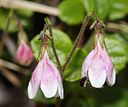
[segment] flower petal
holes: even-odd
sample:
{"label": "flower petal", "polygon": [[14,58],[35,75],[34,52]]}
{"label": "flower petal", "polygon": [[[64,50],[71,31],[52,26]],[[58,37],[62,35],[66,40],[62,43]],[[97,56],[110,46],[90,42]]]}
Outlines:
{"label": "flower petal", "polygon": [[62,82],[60,75],[59,74],[58,81],[58,94],[62,100],[64,98],[64,94]]}
{"label": "flower petal", "polygon": [[114,85],[116,78],[116,73],[114,68],[113,65],[112,61],[106,50],[104,48],[104,51],[102,53],[102,59],[104,60],[105,66],[107,73],[107,81],[108,85],[112,86],[113,85]]}
{"label": "flower petal", "polygon": [[53,66],[50,62],[47,52],[46,50],[44,57],[43,69],[43,73],[41,83],[41,89],[44,94],[44,95],[46,98],[50,98],[56,95],[57,91],[57,78],[55,72],[57,71],[54,71],[55,66]]}
{"label": "flower petal", "polygon": [[115,84],[116,77],[116,74],[115,69],[113,69],[112,74],[113,75],[107,75],[107,83],[110,87],[111,86]]}
{"label": "flower petal", "polygon": [[87,72],[90,65],[93,60],[94,56],[95,56],[96,52],[95,50],[92,50],[85,59],[82,65],[82,78],[86,76],[87,76]]}
{"label": "flower petal", "polygon": [[42,79],[41,82],[41,89],[44,94],[46,98],[50,98],[56,95],[57,91],[57,81],[55,77],[53,72],[50,71],[50,72],[45,71],[47,72],[43,73]]}
{"label": "flower petal", "polygon": [[108,73],[110,73],[111,74],[113,70],[113,64],[111,59],[106,50],[107,49],[103,49],[102,54],[102,59],[105,65],[107,72]]}
{"label": "flower petal", "polygon": [[93,69],[89,69],[88,74],[91,85],[96,88],[101,88],[105,82],[106,78],[106,72],[104,69],[102,72],[91,70]]}
{"label": "flower petal", "polygon": [[51,60],[50,59],[50,63],[53,68],[54,71],[57,78],[56,77],[57,81],[57,91],[56,95],[60,96],[61,99],[63,99],[64,95],[63,96],[64,93],[63,88],[62,81],[60,73]]}
{"label": "flower petal", "polygon": [[43,60],[43,58],[38,64],[33,73],[30,81],[28,87],[28,96],[31,100],[32,99],[35,97],[38,90],[39,86],[41,82],[42,74]]}

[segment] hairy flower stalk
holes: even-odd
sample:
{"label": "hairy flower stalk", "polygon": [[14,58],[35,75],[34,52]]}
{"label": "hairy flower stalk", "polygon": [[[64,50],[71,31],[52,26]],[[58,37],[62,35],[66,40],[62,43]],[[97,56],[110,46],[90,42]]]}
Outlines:
{"label": "hairy flower stalk", "polygon": [[63,88],[61,76],[58,70],[51,60],[49,58],[47,50],[47,46],[45,45],[47,45],[46,41],[47,41],[46,37],[43,37],[44,41],[45,41],[44,44],[45,48],[44,46],[45,49],[46,47],[45,52],[43,56],[36,67],[33,73],[30,82],[29,80],[28,91],[28,97],[31,99],[33,99],[36,95],[39,88],[41,88],[42,92],[43,92],[45,97],[47,98],[51,98],[55,96],[56,97],[61,97],[59,98],[63,99]]}
{"label": "hairy flower stalk", "polygon": [[[114,85],[116,76],[115,70],[110,57],[107,52],[103,38],[103,34],[99,32],[96,35],[96,40],[95,47],[89,54],[84,61],[82,67],[82,80],[84,80],[84,78],[88,79],[93,87],[98,88],[102,88],[106,80],[108,82],[106,83],[110,86]],[[86,81],[84,81],[84,86],[86,85]]]}
{"label": "hairy flower stalk", "polygon": [[27,41],[25,33],[22,31],[19,33],[19,43],[20,41],[16,54],[16,58],[19,63],[26,66],[30,65],[30,64],[33,60],[33,54],[32,50],[28,44]]}

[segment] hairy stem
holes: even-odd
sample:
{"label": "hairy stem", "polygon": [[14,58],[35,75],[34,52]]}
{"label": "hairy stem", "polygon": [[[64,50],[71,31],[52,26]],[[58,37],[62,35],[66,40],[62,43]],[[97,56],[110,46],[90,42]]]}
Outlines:
{"label": "hairy stem", "polygon": [[58,65],[59,68],[62,72],[62,67],[58,57],[55,45],[54,40],[54,36],[53,35],[51,23],[49,19],[47,18],[46,17],[45,21],[48,27],[50,35],[51,38],[50,38],[53,51],[54,55]]}
{"label": "hairy stem", "polygon": [[80,40],[83,35],[88,23],[90,19],[90,16],[92,15],[87,15],[84,20],[79,33],[72,48],[67,58],[62,70],[64,73],[64,71],[69,63],[75,51]]}

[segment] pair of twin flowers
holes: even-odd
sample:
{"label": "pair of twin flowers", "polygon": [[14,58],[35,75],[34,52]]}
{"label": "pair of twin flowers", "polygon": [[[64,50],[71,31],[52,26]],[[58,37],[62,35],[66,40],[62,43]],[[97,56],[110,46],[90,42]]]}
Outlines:
{"label": "pair of twin flowers", "polygon": [[[95,39],[94,48],[88,55],[83,62],[82,69],[82,76],[81,76],[83,83],[83,84],[81,85],[86,86],[86,82],[89,81],[93,87],[98,88],[102,88],[106,80],[107,82],[107,84],[111,86],[114,85],[116,76],[115,70],[110,57],[107,52],[105,45],[104,38],[99,25],[101,23],[97,22],[96,26],[95,24],[96,32]],[[64,94],[62,82],[62,79],[59,71],[52,61],[50,60],[47,49],[47,45],[46,43],[44,47],[45,49],[44,53],[43,55],[35,69],[33,73],[32,74],[31,80],[29,81],[28,88],[28,97],[31,99],[33,99],[36,95],[39,88],[41,88],[42,92],[43,92],[45,97],[48,98],[54,97],[59,97],[62,99],[64,98]]]}

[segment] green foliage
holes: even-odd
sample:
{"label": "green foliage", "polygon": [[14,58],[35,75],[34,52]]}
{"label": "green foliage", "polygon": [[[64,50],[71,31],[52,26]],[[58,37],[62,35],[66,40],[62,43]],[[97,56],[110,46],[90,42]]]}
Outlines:
{"label": "green foliage", "polygon": [[111,21],[112,20],[120,19],[124,17],[128,14],[128,8],[127,10],[128,2],[127,0],[65,0],[61,2],[59,6],[60,12],[59,18],[66,23],[70,25],[73,25],[81,23],[83,19],[85,14],[84,14],[85,12],[89,13],[93,11],[98,15],[101,20],[106,20],[108,17]]}
{"label": "green foliage", "polygon": [[[16,10],[16,12],[15,12],[18,17],[20,17],[20,20],[25,27],[29,25],[30,21],[29,20],[31,19],[29,19],[33,14],[33,12],[31,11],[25,10],[27,11],[21,10]],[[5,30],[5,28],[7,23],[7,19],[10,11],[6,10],[3,9],[3,11],[1,8],[0,13],[0,29]],[[13,14],[10,22],[10,25],[8,31],[9,32],[16,32],[18,30],[17,27],[17,21],[15,17],[14,16]]]}
{"label": "green foliage", "polygon": [[[59,57],[60,63],[63,65],[64,64],[70,50],[72,46],[72,42],[67,34],[63,32],[62,31],[57,29],[53,29],[53,32],[55,44],[57,51],[57,53]],[[52,57],[53,61],[57,62],[55,60],[55,58],[52,51],[50,53],[52,54],[50,56]],[[52,50],[51,48],[50,50]]]}
{"label": "green foliage", "polygon": [[95,6],[96,2],[95,0],[81,0],[83,3],[86,10],[87,13],[88,11],[88,13],[93,11]]}
{"label": "green foliage", "polygon": [[[97,89],[93,88],[88,83],[86,88],[80,87],[79,82],[81,78],[82,64],[84,60],[93,47],[94,41],[94,35],[90,35],[90,31],[91,30],[87,29],[87,36],[91,38],[86,38],[87,42],[83,48],[78,48],[75,52],[67,68],[64,73],[63,77],[64,81],[64,90],[65,98],[62,102],[62,106],[69,107],[87,107],[128,107],[128,89],[127,85],[128,81],[128,69],[127,65],[128,59],[128,35],[120,34],[116,33],[112,34],[105,34],[106,47],[109,54],[112,59],[118,75],[116,83],[113,87],[108,87],[105,83],[103,89]],[[60,3],[58,7],[60,12],[59,16],[60,20],[56,20],[57,24],[66,27],[61,21],[65,22],[67,24],[72,25],[76,25],[80,24],[83,20],[85,15],[93,11],[94,10],[101,20],[107,23],[110,21],[117,23],[118,20],[123,22],[127,21],[128,9],[128,0],[60,0]],[[71,40],[68,35],[61,31],[57,29],[53,29],[54,39],[55,44],[61,65],[63,65],[73,45]],[[32,19],[36,19],[34,21],[38,23],[38,15],[34,14],[34,16],[32,11],[24,10],[14,10],[15,15],[18,17],[23,24],[25,28],[33,32],[25,32],[28,34],[33,34],[38,28],[37,26],[33,26]],[[4,31],[7,22],[7,18],[9,13],[9,9],[0,8],[0,31]],[[35,58],[38,58],[41,46],[41,42],[39,39],[39,35],[36,35],[31,42],[31,46],[33,50]],[[57,98],[46,99],[41,91],[39,89],[37,96],[33,100],[36,102],[50,104],[55,104]],[[12,17],[8,32],[9,36],[12,35],[10,38],[15,42],[16,40],[15,35],[17,31],[17,22],[14,16]],[[23,79],[21,79],[24,90],[28,89],[26,88],[30,79],[31,72],[29,72],[29,75],[21,76],[20,75],[19,80],[22,76]],[[15,59],[12,59],[10,55],[9,51],[6,47],[2,52],[3,54],[1,58],[10,61],[15,61]],[[52,50],[50,40],[49,41],[49,55],[52,61],[56,64],[55,57]],[[69,34],[75,34],[74,26],[68,30]],[[47,15],[41,14],[43,18]],[[32,70],[31,67],[26,69]],[[37,0],[39,2],[43,0]],[[29,36],[28,39],[32,39]],[[121,29],[121,34],[123,31]],[[58,17],[54,17],[55,19]]]}
{"label": "green foliage", "polygon": [[110,6],[109,3],[110,5],[109,0],[83,0],[84,5],[87,12],[92,12],[94,10],[97,14],[101,20],[104,20],[108,14]]}
{"label": "green foliage", "polygon": [[114,34],[116,35],[109,35],[109,38],[108,35],[105,39],[106,44],[108,51],[108,52],[111,57],[116,69],[117,73],[122,69],[124,68],[127,62],[127,50],[128,52],[126,45],[125,46],[124,41],[120,41],[120,39],[116,37],[119,35]]}
{"label": "green foliage", "polygon": [[41,46],[41,41],[39,40],[39,36],[41,35],[36,35],[31,41],[31,45],[33,52],[34,55],[36,59],[39,57],[39,53]]}
{"label": "green foliage", "polygon": [[128,7],[128,1],[126,0],[111,0],[111,9],[109,17],[112,21],[113,20],[119,19],[124,17],[128,14],[128,10],[127,5]]}
{"label": "green foliage", "polygon": [[[0,29],[5,30],[6,28],[7,20],[9,13],[9,11],[5,10],[0,10]],[[15,19],[13,18],[11,18],[11,21],[10,26],[8,30],[9,32],[13,32],[17,30],[17,23]]]}
{"label": "green foliage", "polygon": [[[61,64],[63,64],[64,63],[69,51],[70,51],[71,47],[72,47],[72,43],[69,37],[68,36],[68,35],[61,31],[56,29],[53,29],[53,32],[55,44],[57,51],[57,53],[59,57]],[[41,42],[39,39],[39,35],[36,36],[32,39],[31,44],[34,54],[35,58],[38,58],[39,52],[40,52]],[[49,50],[50,56],[53,60],[54,61],[56,62],[52,51],[51,46],[50,46]]]}
{"label": "green foliage", "polygon": [[22,17],[30,18],[33,14],[33,12],[29,10],[16,10],[16,14],[17,14]]}
{"label": "green foliage", "polygon": [[82,64],[84,60],[86,55],[87,55],[87,52],[85,50],[81,49],[77,49],[68,67],[65,71],[64,74],[64,79],[67,81],[73,82],[79,80],[80,80],[81,76]]}
{"label": "green foliage", "polygon": [[79,0],[65,0],[61,2],[59,6],[60,12],[59,18],[63,21],[70,25],[74,25],[79,24],[83,21],[85,15],[84,12],[84,7],[81,1]]}

